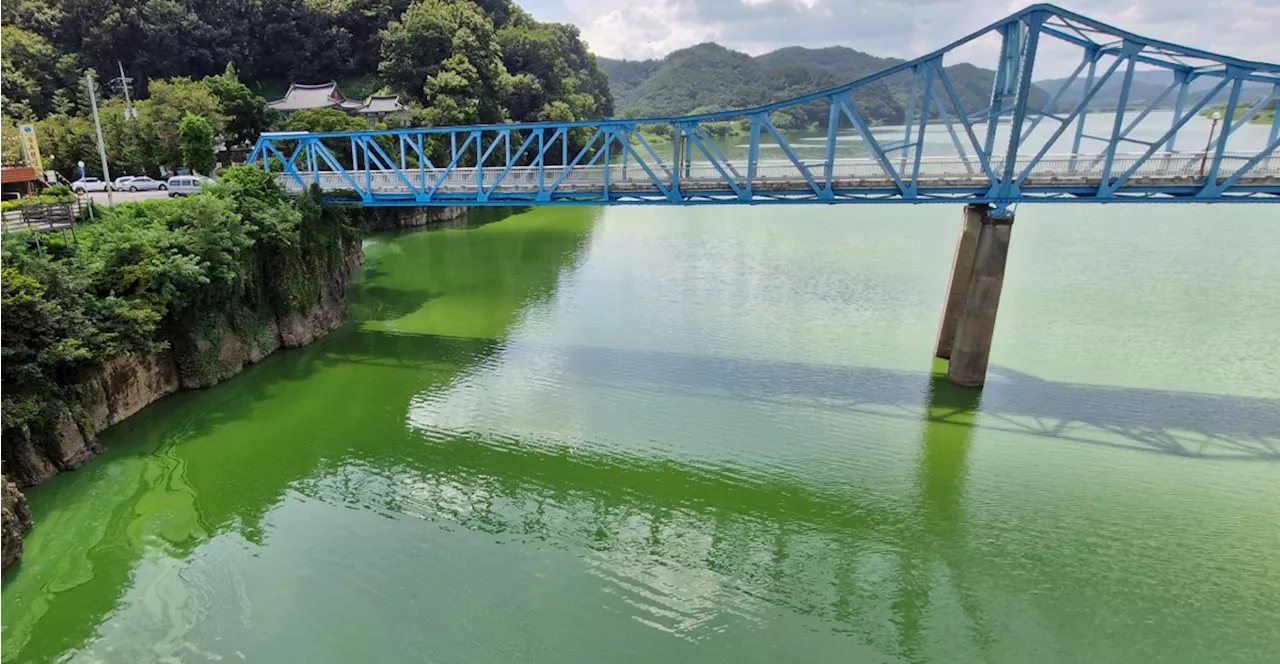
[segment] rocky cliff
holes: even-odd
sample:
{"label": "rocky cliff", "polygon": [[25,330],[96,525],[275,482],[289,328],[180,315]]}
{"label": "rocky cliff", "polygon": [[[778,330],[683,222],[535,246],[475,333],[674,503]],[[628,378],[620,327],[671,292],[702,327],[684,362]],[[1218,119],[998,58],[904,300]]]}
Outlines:
{"label": "rocky cliff", "polygon": [[370,230],[398,230],[423,227],[432,228],[463,227],[467,222],[462,218],[469,209],[465,207],[452,206],[446,207],[399,208],[377,208],[369,210],[371,214],[367,221]]}
{"label": "rocky cliff", "polygon": [[8,478],[0,476],[0,492],[2,492],[2,514],[0,514],[0,527],[2,527],[3,567],[6,568],[21,556],[23,547],[22,537],[32,528],[32,518],[25,498]]}
{"label": "rocky cliff", "polygon": [[52,435],[48,439],[38,440],[25,432],[9,450],[9,455],[5,460],[5,470],[20,487],[41,483],[61,471],[78,468],[101,451],[96,439],[99,432],[137,412],[147,405],[179,388],[177,369],[169,352],[152,355],[125,355],[114,358],[89,373],[78,385],[81,401],[76,407],[63,407]]}
{"label": "rocky cliff", "polygon": [[171,341],[174,350],[148,355],[119,355],[87,373],[78,384],[79,402],[62,408],[52,434],[38,439],[25,431],[9,444],[4,462],[3,564],[5,568],[21,555],[21,537],[31,526],[31,516],[17,487],[38,484],[63,471],[76,469],[101,452],[97,434],[176,390],[204,388],[226,380],[280,348],[304,346],[342,325],[346,317],[348,287],[355,267],[364,261],[358,241],[347,247],[341,267],[321,284],[318,300],[308,307],[283,315],[246,311],[217,313],[208,324],[197,329],[174,332]]}

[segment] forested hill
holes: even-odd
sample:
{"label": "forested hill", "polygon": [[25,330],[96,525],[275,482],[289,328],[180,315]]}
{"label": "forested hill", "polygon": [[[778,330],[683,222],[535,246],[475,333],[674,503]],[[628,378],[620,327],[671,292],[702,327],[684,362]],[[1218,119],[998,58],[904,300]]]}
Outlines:
{"label": "forested hill", "polygon": [[[878,57],[844,47],[819,48],[788,47],[755,57],[710,43],[673,52],[661,60],[632,61],[597,58],[601,68],[608,74],[615,106],[621,114],[633,116],[666,116],[755,106],[847,83],[901,63],[902,59]],[[910,77],[902,73],[858,92],[859,107],[875,121],[889,123],[901,121],[910,96]],[[988,104],[995,72],[964,63],[945,68],[965,109],[979,110]],[[1043,105],[1050,97],[1037,87],[1029,100]]]}
{"label": "forested hill", "polygon": [[[177,77],[201,78],[221,73],[230,62],[250,88],[281,90],[290,82],[322,82],[375,76],[393,90],[423,100],[426,76],[448,68],[445,62],[454,55],[466,56],[466,64],[456,63],[454,71],[472,79],[462,82],[478,96],[515,86],[515,95],[556,98],[563,87],[593,97],[596,106],[608,106],[607,84],[574,26],[538,22],[509,0],[0,0],[0,114],[43,116],[68,107],[57,95],[77,97],[76,78],[87,68],[113,78],[120,62],[146,93],[147,80]],[[526,73],[539,80],[542,90],[533,90],[529,81],[501,81],[493,60],[500,59],[513,79]],[[386,52],[397,38],[416,37],[396,52]]]}
{"label": "forested hill", "polygon": [[145,98],[149,81],[181,77],[196,79],[221,74],[230,62],[243,82],[254,90],[282,90],[290,82],[320,82],[364,78],[426,106],[441,106],[441,120],[535,120],[540,114],[565,115],[566,109],[578,120],[612,113],[606,79],[572,25],[540,23],[509,0],[6,0],[0,9],[4,26],[4,115],[11,117],[37,117],[76,110],[83,88],[83,71],[93,69],[105,80],[117,76],[119,61]]}
{"label": "forested hill", "polygon": [[[265,130],[336,130],[369,128],[366,121],[332,109],[310,110],[284,119],[265,105],[293,83],[337,82],[352,96],[378,91],[399,94],[409,110],[381,121],[396,125],[435,126],[510,122],[590,120],[614,114],[607,79],[573,25],[539,22],[508,0],[8,0],[2,4],[3,154],[5,160],[21,159],[14,122],[34,121],[46,165],[67,176],[75,172],[78,159],[87,162],[90,175],[100,174],[84,73],[95,70],[108,163],[113,173],[161,175],[161,168],[183,166],[177,125],[189,114],[202,117],[218,140],[228,145],[246,145]],[[110,83],[119,71],[118,61],[133,80],[133,98],[141,100],[137,121],[126,121],[122,89]]]}
{"label": "forested hill", "polygon": [[[841,82],[825,71],[811,67],[790,67],[770,68],[748,55],[711,43],[706,43],[673,52],[662,60],[630,61],[597,58],[600,65],[608,76],[616,107],[629,116],[669,116],[743,108],[781,100],[837,85]],[[874,105],[871,115],[883,121],[901,115],[902,111],[885,88],[867,95],[866,102]]]}

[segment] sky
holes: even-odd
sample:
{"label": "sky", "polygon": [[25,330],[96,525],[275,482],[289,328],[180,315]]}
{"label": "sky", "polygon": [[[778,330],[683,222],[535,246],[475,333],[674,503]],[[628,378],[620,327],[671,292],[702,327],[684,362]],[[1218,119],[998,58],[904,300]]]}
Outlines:
{"label": "sky", "polygon": [[[711,40],[754,55],[791,45],[815,47],[843,45],[876,55],[909,58],[924,54],[1014,12],[1032,3],[1003,0],[516,0],[538,19],[576,24],[594,53],[609,57],[635,59],[661,57],[670,51]],[[1057,5],[1147,37],[1258,61],[1280,62],[1280,0],[1063,0]],[[1051,62],[1037,68],[1038,77],[1069,74],[1076,62]],[[993,66],[996,51],[979,48],[967,58],[983,66]]]}

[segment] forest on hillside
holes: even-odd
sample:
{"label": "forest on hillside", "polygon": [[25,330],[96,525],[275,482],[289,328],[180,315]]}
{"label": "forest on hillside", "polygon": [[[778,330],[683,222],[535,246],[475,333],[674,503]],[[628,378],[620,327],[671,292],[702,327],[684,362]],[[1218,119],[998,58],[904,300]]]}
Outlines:
{"label": "forest on hillside", "polygon": [[[638,61],[597,58],[609,78],[614,102],[620,113],[629,116],[669,116],[744,108],[774,102],[851,82],[902,63],[902,59],[878,57],[841,46],[815,49],[793,46],[754,57],[711,42],[676,51],[661,59]],[[911,77],[904,72],[861,88],[854,97],[860,112],[875,124],[901,123],[910,104]],[[988,106],[995,72],[964,63],[945,67],[962,106],[970,112]],[[804,120],[808,123],[826,122],[825,111],[815,106]],[[1037,87],[1029,98],[1032,104],[1045,104],[1050,96]]]}
{"label": "forest on hillside", "polygon": [[[290,82],[374,80],[373,89],[402,95],[411,111],[396,123],[434,126],[514,121],[598,119],[614,112],[608,81],[573,25],[538,22],[508,0],[17,0],[3,4],[2,105],[6,128],[18,121],[36,121],[42,152],[53,157],[50,166],[68,175],[79,158],[97,166],[84,72],[95,71],[109,160],[113,171],[154,174],[159,165],[182,164],[178,124],[189,114],[202,117],[227,144],[242,144],[266,129],[351,129],[365,121],[333,111],[298,113],[286,123],[265,108],[264,90],[282,90]],[[109,84],[121,65],[135,81],[134,94],[142,98],[138,121],[126,121],[122,90]],[[6,158],[14,148],[6,133]]]}

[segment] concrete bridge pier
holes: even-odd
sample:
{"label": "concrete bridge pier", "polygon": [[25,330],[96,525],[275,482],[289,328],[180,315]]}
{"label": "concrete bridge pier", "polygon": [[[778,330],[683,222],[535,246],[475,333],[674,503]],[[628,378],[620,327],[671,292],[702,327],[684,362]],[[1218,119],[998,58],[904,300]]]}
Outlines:
{"label": "concrete bridge pier", "polygon": [[964,220],[955,258],[935,355],[950,359],[947,374],[948,381],[961,386],[976,387],[984,385],[1002,286],[1013,220],[1012,214],[996,214],[987,206],[970,205],[965,208]]}
{"label": "concrete bridge pier", "polygon": [[987,205],[965,205],[963,213],[961,233],[958,239],[940,327],[934,355],[945,360],[951,357],[956,332],[968,293],[974,258],[976,253],[977,242],[982,220],[986,217],[989,209]]}

